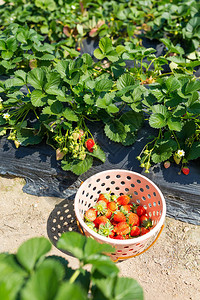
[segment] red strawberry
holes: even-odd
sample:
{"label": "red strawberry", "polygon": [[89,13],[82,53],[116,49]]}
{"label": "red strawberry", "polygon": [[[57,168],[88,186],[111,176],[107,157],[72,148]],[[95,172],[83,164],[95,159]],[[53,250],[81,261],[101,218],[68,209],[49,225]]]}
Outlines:
{"label": "red strawberry", "polygon": [[188,175],[190,171],[191,170],[187,167],[182,167],[182,170],[183,174]]}
{"label": "red strawberry", "polygon": [[130,235],[133,236],[139,236],[141,231],[139,227],[137,226],[133,226],[131,230],[131,231]]}
{"label": "red strawberry", "polygon": [[112,211],[108,210],[107,210],[105,214],[105,216],[109,219],[110,219],[112,215]]}
{"label": "red strawberry", "polygon": [[130,213],[128,217],[128,223],[134,226],[135,225],[139,225],[139,216],[138,215],[134,213]]}
{"label": "red strawberry", "polygon": [[140,235],[143,235],[149,232],[150,230],[150,228],[141,227],[141,231]]}
{"label": "red strawberry", "polygon": [[114,227],[114,232],[115,230],[116,234],[121,235],[125,235],[129,233],[130,232],[130,228],[128,224],[125,222],[120,222]]}
{"label": "red strawberry", "polygon": [[98,200],[98,201],[102,200],[106,202],[107,204],[109,201],[105,196],[104,194],[100,194]]}
{"label": "red strawberry", "polygon": [[113,220],[116,222],[126,222],[126,218],[124,214],[122,212],[118,211],[114,214]]}
{"label": "red strawberry", "polygon": [[109,236],[110,238],[114,238],[115,234],[115,232],[113,230]]}
{"label": "red strawberry", "polygon": [[79,47],[77,47],[77,51],[81,51],[81,48]]}
{"label": "red strawberry", "polygon": [[125,205],[122,206],[122,207],[124,211],[129,212],[130,212],[131,208],[131,205],[129,204]]}
{"label": "red strawberry", "polygon": [[114,239],[125,240],[125,237],[121,235],[117,235],[112,238]]}
{"label": "red strawberry", "polygon": [[94,140],[92,139],[88,139],[85,143],[85,145],[89,152],[93,152],[94,149],[93,148],[95,144]]}
{"label": "red strawberry", "polygon": [[165,161],[164,164],[164,166],[166,169],[170,167],[170,161]]}
{"label": "red strawberry", "polygon": [[138,206],[136,210],[138,216],[141,216],[146,214],[146,209],[142,206]]}
{"label": "red strawberry", "polygon": [[130,197],[127,195],[121,195],[123,196],[119,196],[117,199],[117,203],[120,205],[127,205],[130,201]]}
{"label": "red strawberry", "polygon": [[95,209],[92,208],[88,209],[85,213],[85,219],[93,222],[96,218],[97,216],[97,211]]}
{"label": "red strawberry", "polygon": [[100,216],[98,217],[94,220],[95,227],[96,225],[97,229],[101,223],[106,224],[109,220],[109,219],[105,217],[107,216]]}
{"label": "red strawberry", "polygon": [[107,206],[109,210],[110,209],[112,212],[116,211],[117,207],[117,204],[113,201],[109,202],[108,202]]}

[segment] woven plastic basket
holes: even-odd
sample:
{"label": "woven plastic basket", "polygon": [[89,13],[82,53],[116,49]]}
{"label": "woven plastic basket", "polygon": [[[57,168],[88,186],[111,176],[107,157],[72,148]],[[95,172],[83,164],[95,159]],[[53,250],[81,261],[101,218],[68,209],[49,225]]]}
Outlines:
{"label": "woven plastic basket", "polygon": [[[75,213],[79,227],[84,234],[89,237],[92,237],[99,242],[109,244],[116,248],[116,253],[109,254],[114,261],[121,260],[139,255],[149,248],[155,241],[162,230],[166,214],[166,205],[165,200],[160,190],[152,181],[138,173],[130,171],[114,169],[101,172],[94,175],[87,179],[80,187],[76,195],[74,205]],[[136,238],[125,240],[118,240],[105,237],[98,234],[88,227],[83,220],[85,211],[94,205],[100,193],[109,193],[118,195],[123,194],[132,195],[132,202],[142,205],[146,208],[148,216],[152,219],[153,227],[150,232],[142,236]]]}

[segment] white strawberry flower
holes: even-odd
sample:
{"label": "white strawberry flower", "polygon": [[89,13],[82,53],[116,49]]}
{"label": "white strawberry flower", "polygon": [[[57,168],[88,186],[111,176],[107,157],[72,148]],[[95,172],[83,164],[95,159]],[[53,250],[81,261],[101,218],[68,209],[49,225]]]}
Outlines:
{"label": "white strawberry flower", "polygon": [[3,100],[0,96],[0,102],[3,102]]}
{"label": "white strawberry flower", "polygon": [[8,120],[10,118],[10,114],[8,113],[4,113],[3,116],[4,119]]}
{"label": "white strawberry flower", "polygon": [[185,155],[185,151],[183,150],[178,150],[177,153],[179,157],[183,157]]}
{"label": "white strawberry flower", "polygon": [[76,8],[73,4],[71,7],[74,11]]}

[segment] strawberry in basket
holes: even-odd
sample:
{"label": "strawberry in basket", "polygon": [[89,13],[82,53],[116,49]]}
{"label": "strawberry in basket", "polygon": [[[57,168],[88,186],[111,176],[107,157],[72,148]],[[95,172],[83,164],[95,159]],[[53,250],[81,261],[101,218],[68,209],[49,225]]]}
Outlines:
{"label": "strawberry in basket", "polygon": [[110,238],[123,240],[137,237],[143,235],[147,233],[151,230],[152,226],[152,220],[148,216],[144,207],[131,202],[131,196],[127,195],[120,195],[120,196],[102,193],[99,196],[94,207],[90,208],[85,212],[84,216],[84,220],[89,228],[102,235]]}

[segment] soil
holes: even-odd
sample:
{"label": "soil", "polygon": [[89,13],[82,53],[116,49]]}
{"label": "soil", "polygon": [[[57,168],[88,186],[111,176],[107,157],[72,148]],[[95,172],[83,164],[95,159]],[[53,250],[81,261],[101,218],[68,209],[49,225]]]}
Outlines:
{"label": "soil", "polygon": [[[140,256],[116,263],[120,270],[121,276],[131,277],[135,279],[140,283],[144,290],[145,300],[200,300],[200,227],[166,217],[165,226],[161,235],[155,244],[146,252]],[[57,204],[65,199],[49,197],[38,197],[26,194],[22,190],[25,183],[25,179],[10,177],[0,176],[0,252],[7,252],[14,253],[21,243],[32,237],[43,236],[48,238],[47,231],[47,220]],[[69,262],[71,267],[75,269],[78,266],[77,261],[74,257],[65,254],[52,245],[52,251],[48,254],[55,254],[65,257]]]}

